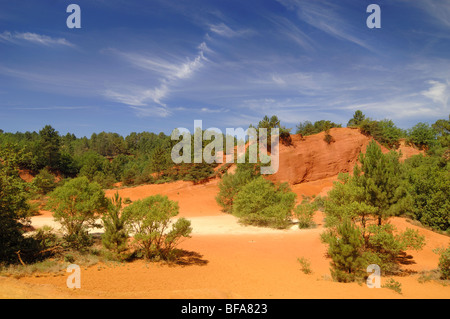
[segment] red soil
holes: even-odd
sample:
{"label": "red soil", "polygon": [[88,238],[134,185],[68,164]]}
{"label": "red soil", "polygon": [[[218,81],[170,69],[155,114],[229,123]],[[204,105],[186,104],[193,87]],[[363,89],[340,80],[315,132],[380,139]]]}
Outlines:
{"label": "red soil", "polygon": [[[292,144],[287,146],[280,143],[279,154],[279,168],[278,172],[268,177],[273,181],[286,181],[292,184],[297,184],[312,181],[321,180],[336,176],[339,172],[352,172],[353,168],[357,161],[360,153],[365,151],[372,138],[361,133],[359,129],[345,128],[334,128],[330,130],[330,135],[334,138],[334,142],[329,144],[324,141],[325,132],[309,136],[303,137],[299,135],[291,135],[292,140]],[[399,149],[402,153],[404,158],[421,153],[420,151],[412,147],[408,146],[402,141]],[[381,149],[385,153],[390,151],[381,145]]]}

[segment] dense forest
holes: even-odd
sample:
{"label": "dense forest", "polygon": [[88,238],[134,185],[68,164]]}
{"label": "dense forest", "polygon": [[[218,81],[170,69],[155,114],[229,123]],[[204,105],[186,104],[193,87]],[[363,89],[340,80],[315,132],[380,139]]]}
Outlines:
{"label": "dense forest", "polygon": [[66,178],[85,176],[91,181],[95,181],[105,188],[112,187],[114,183],[121,182],[125,185],[134,185],[146,183],[165,182],[179,179],[197,181],[207,177],[214,173],[215,164],[174,165],[170,157],[172,147],[179,141],[172,141],[170,137],[162,133],[158,134],[146,132],[136,133],[134,132],[125,137],[115,133],[104,132],[92,134],[90,138],[84,137],[78,138],[73,134],[60,135],[55,129],[48,125],[38,132],[0,133],[0,147],[3,152],[23,154],[18,162],[19,169],[27,169],[33,174],[37,174],[38,179],[49,179],[51,174]]}

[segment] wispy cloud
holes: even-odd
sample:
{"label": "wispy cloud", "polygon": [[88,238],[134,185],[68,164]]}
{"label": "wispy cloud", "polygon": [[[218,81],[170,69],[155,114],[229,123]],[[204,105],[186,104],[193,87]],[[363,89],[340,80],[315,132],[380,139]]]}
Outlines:
{"label": "wispy cloud", "polygon": [[209,49],[204,42],[199,47],[199,53],[193,60],[187,59],[183,62],[177,61],[170,61],[160,57],[150,56],[146,56],[141,54],[125,52],[121,52],[116,50],[110,50],[114,53],[141,70],[145,70],[157,73],[161,77],[166,80],[184,79],[189,77],[194,71],[201,67],[203,61],[207,60],[206,59],[203,53]]}
{"label": "wispy cloud", "polygon": [[374,51],[372,47],[359,37],[356,34],[355,30],[353,30],[347,21],[338,14],[339,6],[326,0],[315,1],[293,0],[276,0],[290,10],[295,12],[300,20],[324,32],[333,37],[353,43],[370,51]]}
{"label": "wispy cloud", "polygon": [[74,47],[76,46],[64,38],[55,38],[45,35],[35,34],[37,33],[26,32],[22,33],[18,32],[13,33],[8,31],[4,31],[3,33],[0,33],[0,41],[18,44],[27,42],[44,46],[61,46]]}
{"label": "wispy cloud", "polygon": [[428,83],[431,87],[427,90],[421,92],[422,95],[441,105],[446,108],[448,104],[448,102],[450,95],[450,86],[447,80],[447,83],[443,83],[438,81],[432,80],[428,81]]}
{"label": "wispy cloud", "polygon": [[104,96],[111,100],[112,100],[131,106],[144,106],[148,105],[149,100],[150,101],[163,107],[167,106],[160,100],[165,97],[168,92],[168,88],[164,83],[158,87],[151,89],[144,88],[138,87],[127,88],[121,92],[111,89],[109,89],[104,92]]}
{"label": "wispy cloud", "polygon": [[284,17],[278,16],[270,16],[266,18],[271,22],[271,23],[277,27],[279,31],[281,36],[286,37],[303,48],[307,50],[312,50],[314,46],[313,47],[313,42],[309,36],[304,32],[295,24],[288,19]]}
{"label": "wispy cloud", "polygon": [[230,38],[243,36],[247,35],[252,34],[255,32],[253,30],[247,29],[234,30],[224,23],[222,22],[223,23],[213,24],[209,24],[209,31],[215,34],[225,37]]}
{"label": "wispy cloud", "polygon": [[198,54],[192,59],[186,58],[181,63],[179,58],[173,61],[159,57],[142,55],[142,54],[122,52],[115,50],[109,50],[115,54],[142,71],[148,72],[159,78],[159,84],[151,88],[145,87],[132,87],[116,89],[107,89],[103,95],[109,99],[130,106],[142,116],[158,115],[162,117],[165,117],[171,114],[167,106],[163,101],[170,93],[172,87],[177,81],[189,79],[197,70],[201,68],[207,59],[203,53],[211,51],[203,41],[198,47]]}
{"label": "wispy cloud", "polygon": [[428,14],[432,18],[432,22],[438,25],[442,26],[446,28],[450,28],[450,2],[443,0],[424,0],[418,1],[400,0],[396,0],[399,2],[407,3],[407,5],[412,5],[417,7]]}

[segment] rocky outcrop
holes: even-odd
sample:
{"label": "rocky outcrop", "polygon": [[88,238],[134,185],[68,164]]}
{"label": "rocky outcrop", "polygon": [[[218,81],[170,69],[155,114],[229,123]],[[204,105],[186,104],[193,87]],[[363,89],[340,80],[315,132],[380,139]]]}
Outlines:
{"label": "rocky outcrop", "polygon": [[[345,128],[334,128],[329,131],[334,141],[328,143],[324,140],[325,136],[325,132],[309,136],[303,137],[299,135],[291,135],[292,141],[291,145],[284,145],[280,143],[279,156],[279,169],[277,173],[266,176],[270,180],[280,182],[287,182],[292,185],[307,182],[319,180],[338,175],[341,172],[352,172],[356,162],[360,153],[365,151],[372,138],[361,133],[359,129]],[[411,147],[406,146],[402,143],[402,150],[404,155],[411,156],[419,153],[419,151]],[[389,150],[381,146],[383,152],[388,152]]]}

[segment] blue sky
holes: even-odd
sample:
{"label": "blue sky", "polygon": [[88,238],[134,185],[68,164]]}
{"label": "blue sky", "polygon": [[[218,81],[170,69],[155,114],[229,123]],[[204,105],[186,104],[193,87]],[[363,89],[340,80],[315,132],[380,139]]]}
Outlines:
{"label": "blue sky", "polygon": [[[440,118],[447,118],[450,112],[450,2],[434,0],[356,0],[220,0],[162,0],[158,1],[92,0],[31,0],[11,1],[0,0],[0,128],[6,131],[38,131],[48,123],[62,134],[70,132],[80,137],[103,131],[123,134],[145,131],[170,133],[175,127],[185,127],[193,131],[194,120],[203,120],[203,128],[247,127],[258,122],[265,115],[277,115],[285,126],[294,128],[299,122],[326,119],[345,125],[357,108],[373,119],[391,119],[401,128],[408,128],[421,121],[432,123]],[[366,26],[367,6],[373,2],[381,7],[381,29],[370,29]],[[73,2],[81,7],[81,29],[68,29],[66,8]]]}

